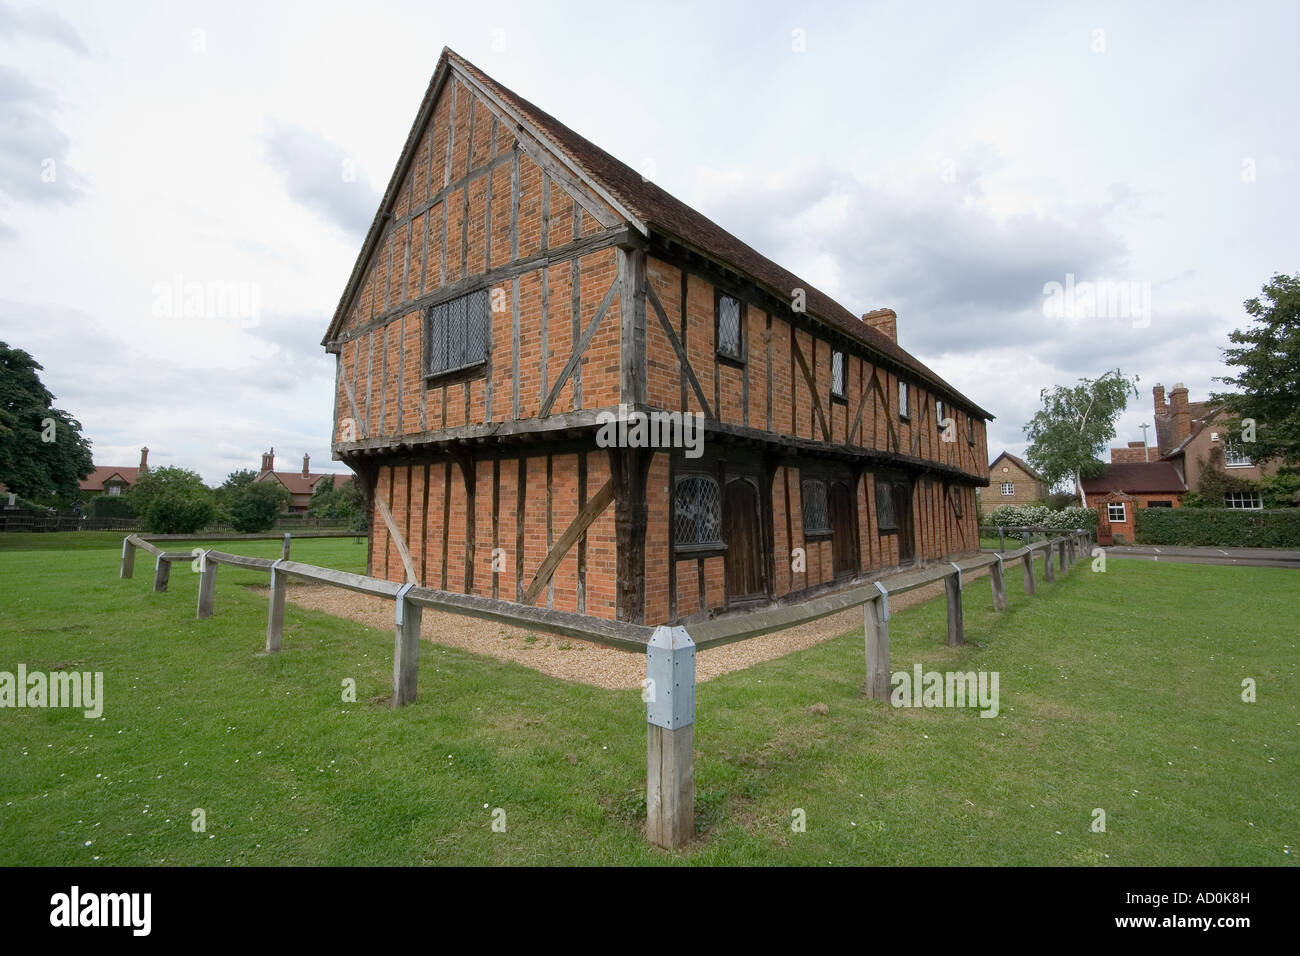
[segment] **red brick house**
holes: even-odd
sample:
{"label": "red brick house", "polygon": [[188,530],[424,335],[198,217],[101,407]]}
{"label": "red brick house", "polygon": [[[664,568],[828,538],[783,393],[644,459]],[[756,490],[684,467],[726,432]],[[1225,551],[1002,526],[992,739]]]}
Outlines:
{"label": "red brick house", "polygon": [[1174,465],[1168,461],[1117,461],[1113,458],[1102,477],[1082,480],[1089,505],[1098,511],[1098,544],[1133,543],[1137,508],[1180,506],[1187,487]]}
{"label": "red brick house", "polygon": [[274,472],[274,448],[262,455],[261,467],[254,481],[258,482],[273,481],[283,486],[290,494],[289,512],[304,513],[308,510],[313,495],[320,482],[325,481],[333,482],[336,488],[350,479],[350,475],[322,473],[310,473],[309,468],[309,455],[304,453],[302,472]]}
{"label": "red brick house", "polygon": [[[1241,424],[1236,418],[1208,402],[1189,402],[1187,389],[1179,382],[1170,392],[1166,402],[1164,386],[1156,385],[1153,390],[1155,422],[1160,459],[1172,463],[1189,490],[1198,490],[1203,471],[1211,468],[1221,470],[1240,478],[1254,480],[1277,472],[1278,462],[1255,462],[1250,455],[1250,443],[1243,440]],[[1221,506],[1231,508],[1261,508],[1262,502],[1257,494],[1236,493],[1225,499]]]}
{"label": "red brick house", "polygon": [[137,483],[140,476],[148,470],[147,458],[149,449],[145,446],[141,450],[141,458],[138,466],[106,466],[96,465],[88,476],[80,481],[79,486],[84,499],[100,495],[118,496],[123,494]]}
{"label": "red brick house", "polygon": [[659,624],[804,597],[897,566],[977,551],[975,488],[988,482],[985,422],[992,417],[896,344],[896,314],[887,308],[856,316],[448,50],[444,50],[323,344],[338,362],[333,453],[357,472],[371,507],[370,572],[380,577],[611,619]]}

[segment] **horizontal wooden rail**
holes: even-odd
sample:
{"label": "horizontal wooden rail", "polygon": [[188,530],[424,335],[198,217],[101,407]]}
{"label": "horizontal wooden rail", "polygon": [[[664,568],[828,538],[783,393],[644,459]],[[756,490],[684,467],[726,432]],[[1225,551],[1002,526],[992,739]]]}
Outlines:
{"label": "horizontal wooden rail", "polygon": [[206,560],[216,563],[239,567],[254,570],[269,571],[274,563],[274,559],[261,558],[227,553],[209,549],[206,553]]}

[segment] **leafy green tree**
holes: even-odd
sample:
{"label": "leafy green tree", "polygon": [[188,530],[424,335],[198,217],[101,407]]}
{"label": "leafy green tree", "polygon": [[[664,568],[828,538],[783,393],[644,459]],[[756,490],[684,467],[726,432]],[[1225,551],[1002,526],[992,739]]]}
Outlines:
{"label": "leafy green tree", "polygon": [[240,533],[253,533],[267,531],[274,527],[277,517],[289,508],[290,493],[277,481],[239,483],[230,494],[227,506],[232,526]]}
{"label": "leafy green tree", "polygon": [[53,407],[54,396],[42,385],[38,373],[44,369],[29,353],[0,342],[0,482],[15,494],[35,499],[54,499],[65,506],[80,498],[79,482],[93,470],[90,442],[81,434],[81,425],[66,412]]}
{"label": "leafy green tree", "polygon": [[141,476],[136,484],[128,493],[128,499],[135,510],[143,530],[152,533],[194,533],[211,524],[216,515],[215,498],[213,491],[203,484],[201,477],[196,472],[176,467],[164,467],[150,470]]}
{"label": "leafy green tree", "polygon": [[1130,395],[1137,397],[1137,377],[1126,378],[1119,368],[1094,379],[1081,378],[1078,385],[1043,388],[1040,393],[1043,406],[1023,429],[1030,442],[1025,457],[1043,476],[1049,489],[1068,479],[1072,479],[1083,507],[1089,506],[1082,485],[1082,479],[1100,476],[1105,467],[1099,456],[1115,434],[1115,422],[1125,409]]}
{"label": "leafy green tree", "polygon": [[308,511],[308,516],[320,518],[346,520],[353,529],[364,530],[365,524],[363,496],[359,484],[353,479],[349,479],[336,487],[332,482],[321,481],[317,483]]}
{"label": "leafy green tree", "polygon": [[1244,307],[1256,324],[1246,329],[1233,331],[1229,336],[1232,346],[1223,350],[1225,362],[1236,371],[1217,380],[1239,391],[1213,395],[1210,400],[1223,403],[1228,411],[1255,422],[1254,444],[1249,447],[1250,457],[1258,463],[1279,457],[1286,464],[1300,464],[1300,276],[1277,274],[1261,288],[1263,295],[1246,301]]}
{"label": "leafy green tree", "polygon": [[233,524],[230,507],[236,493],[239,489],[252,484],[258,473],[250,468],[231,472],[222,484],[215,490],[215,499],[217,511],[217,521],[224,524]]}

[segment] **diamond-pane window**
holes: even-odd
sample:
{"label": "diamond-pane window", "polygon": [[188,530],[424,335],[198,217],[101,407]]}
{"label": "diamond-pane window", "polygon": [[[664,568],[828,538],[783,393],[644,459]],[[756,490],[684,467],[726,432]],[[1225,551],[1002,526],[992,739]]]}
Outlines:
{"label": "diamond-pane window", "polygon": [[910,415],[909,406],[909,390],[908,383],[903,381],[899,381],[898,386],[898,415],[900,419],[908,419]]}
{"label": "diamond-pane window", "polygon": [[680,476],[676,481],[674,499],[674,513],[675,517],[674,540],[677,546],[721,545],[722,541],[721,499],[717,482],[708,476],[698,475]]}
{"label": "diamond-pane window", "polygon": [[739,301],[731,296],[721,295],[718,299],[718,352],[726,356],[737,359],[741,359],[741,323],[740,319],[741,309]]}
{"label": "diamond-pane window", "polygon": [[488,289],[481,289],[433,306],[429,309],[427,325],[428,335],[428,374],[432,375],[461,369],[479,364],[486,360],[488,333]]}
{"label": "diamond-pane window", "polygon": [[806,480],[802,482],[803,512],[803,522],[805,534],[823,534],[830,533],[827,500],[827,487],[824,481],[817,480]]}
{"label": "diamond-pane window", "polygon": [[882,532],[896,530],[896,523],[893,506],[892,489],[888,482],[877,481],[875,487],[876,512],[878,529]]}
{"label": "diamond-pane window", "polygon": [[841,398],[845,397],[845,372],[844,353],[837,350],[832,352],[831,375],[831,390],[834,397]]}

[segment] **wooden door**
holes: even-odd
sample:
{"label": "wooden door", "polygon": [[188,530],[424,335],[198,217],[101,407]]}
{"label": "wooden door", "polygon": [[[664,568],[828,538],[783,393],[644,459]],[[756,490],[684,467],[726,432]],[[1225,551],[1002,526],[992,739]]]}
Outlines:
{"label": "wooden door", "polygon": [[912,488],[910,482],[900,480],[893,483],[893,505],[898,537],[899,559],[900,564],[912,562],[915,558],[915,543],[912,507]]}
{"label": "wooden door", "polygon": [[754,484],[744,479],[734,479],[726,484],[724,504],[724,537],[727,547],[725,566],[728,604],[766,597],[765,561],[763,553],[758,491]]}
{"label": "wooden door", "polygon": [[829,521],[832,532],[832,547],[833,573],[837,578],[854,574],[859,570],[857,528],[857,514],[852,494],[846,483],[834,482],[829,485]]}

